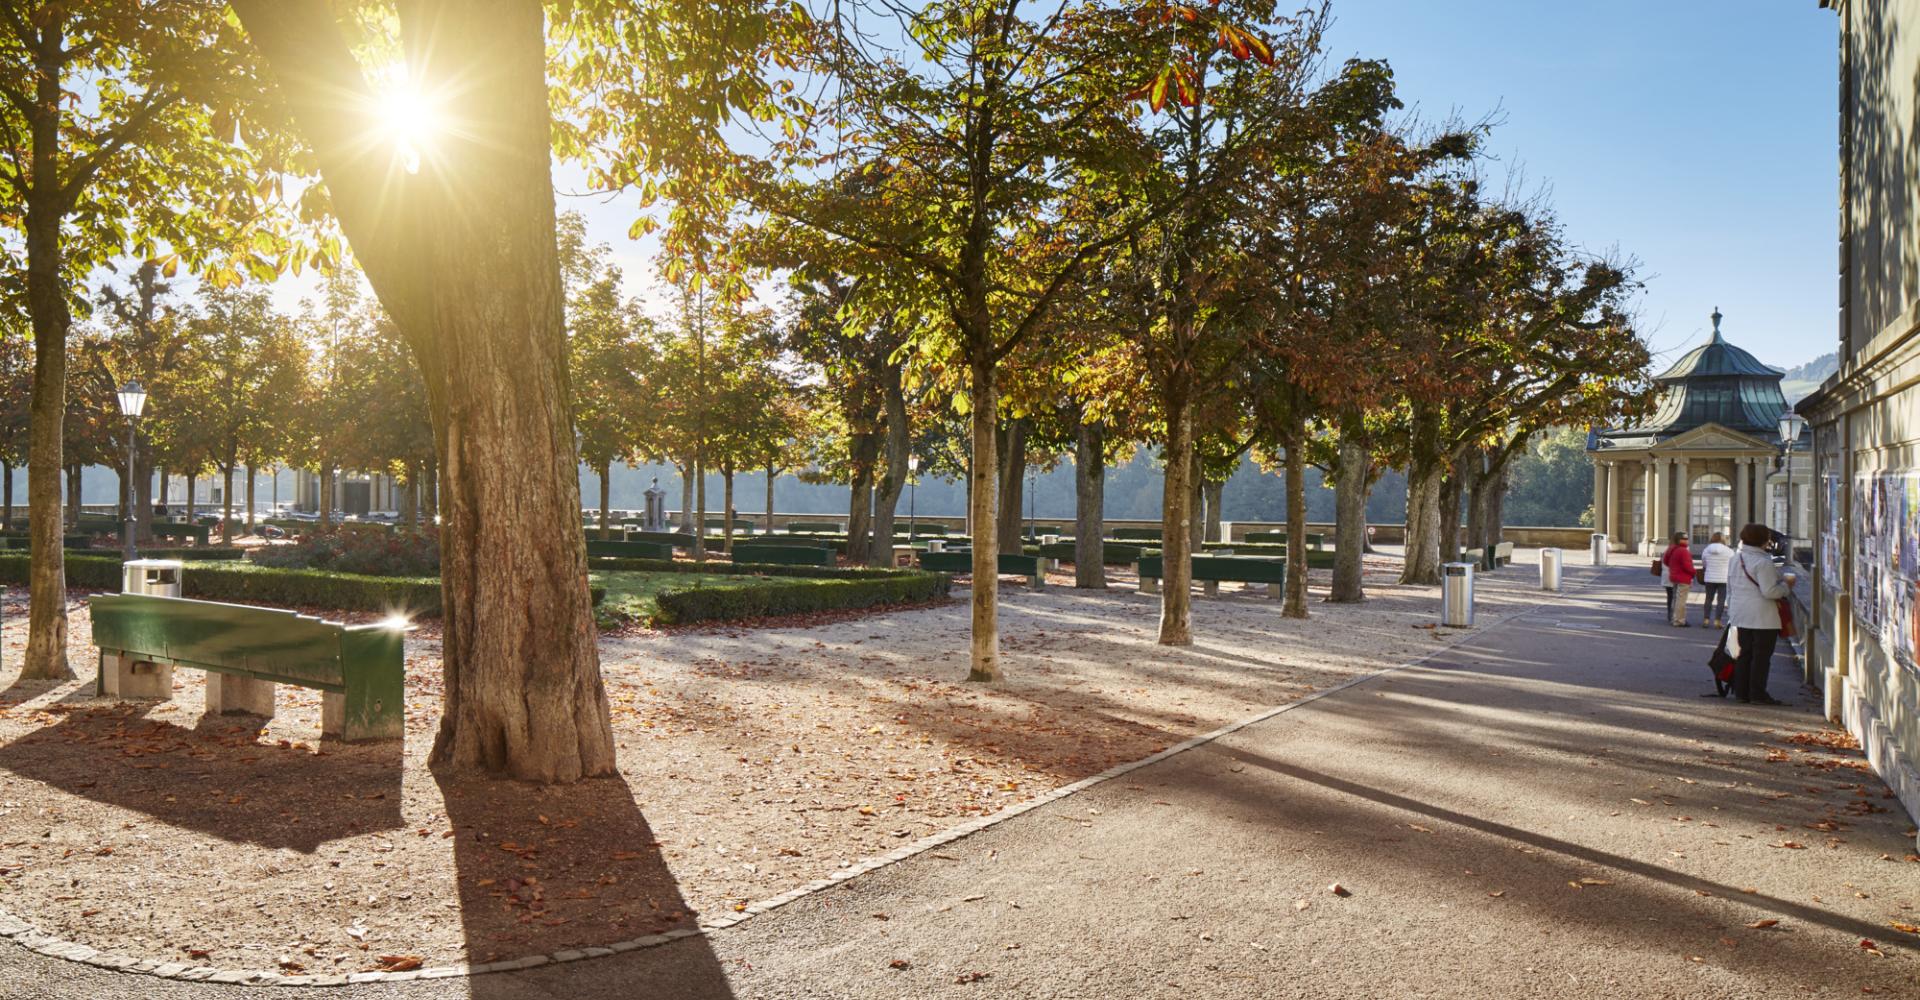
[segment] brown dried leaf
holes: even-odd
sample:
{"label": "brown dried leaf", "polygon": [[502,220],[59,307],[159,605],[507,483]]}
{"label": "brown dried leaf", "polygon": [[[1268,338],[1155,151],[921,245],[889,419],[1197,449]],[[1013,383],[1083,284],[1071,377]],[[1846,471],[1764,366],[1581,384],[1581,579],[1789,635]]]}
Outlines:
{"label": "brown dried leaf", "polygon": [[1761,929],[1775,926],[1780,922],[1776,919],[1768,918],[1750,922],[1745,926],[1755,929]]}

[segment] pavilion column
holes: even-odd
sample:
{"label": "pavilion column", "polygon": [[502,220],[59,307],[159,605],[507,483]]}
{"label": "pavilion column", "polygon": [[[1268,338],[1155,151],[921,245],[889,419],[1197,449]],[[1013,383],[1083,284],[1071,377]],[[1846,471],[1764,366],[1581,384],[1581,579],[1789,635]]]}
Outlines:
{"label": "pavilion column", "polygon": [[1648,497],[1649,508],[1653,512],[1651,533],[1649,539],[1650,544],[1656,551],[1666,544],[1671,534],[1671,519],[1672,507],[1671,498],[1672,462],[1670,458],[1655,457],[1653,467],[1653,487]]}
{"label": "pavilion column", "polygon": [[1749,458],[1751,469],[1750,477],[1754,485],[1750,499],[1750,508],[1747,514],[1748,522],[1765,522],[1769,516],[1770,490],[1768,486],[1770,471],[1766,460],[1758,457]]}
{"label": "pavilion column", "polygon": [[1646,554],[1654,554],[1654,541],[1658,534],[1657,513],[1659,508],[1657,487],[1658,487],[1657,465],[1654,459],[1646,459],[1643,464],[1643,495],[1644,499],[1640,540]]}
{"label": "pavilion column", "polygon": [[1607,485],[1610,477],[1610,464],[1595,459],[1594,466],[1593,528],[1596,533],[1609,533],[1611,518],[1611,510],[1606,504],[1608,493]]}
{"label": "pavilion column", "polygon": [[1692,531],[1691,518],[1691,481],[1689,461],[1685,458],[1677,458],[1675,462],[1673,493],[1673,505],[1674,513],[1671,531]]}
{"label": "pavilion column", "polygon": [[1750,506],[1751,480],[1751,469],[1748,458],[1742,457],[1735,460],[1733,482],[1733,508],[1731,518],[1731,530],[1736,536],[1745,523]]}
{"label": "pavilion column", "polygon": [[[1620,519],[1620,491],[1624,468],[1620,463],[1608,463],[1608,474],[1606,483],[1605,500],[1607,515],[1606,519],[1610,529],[1627,527],[1623,524],[1615,525]],[[1610,548],[1624,552],[1632,540],[1626,536],[1626,531],[1611,531]]]}

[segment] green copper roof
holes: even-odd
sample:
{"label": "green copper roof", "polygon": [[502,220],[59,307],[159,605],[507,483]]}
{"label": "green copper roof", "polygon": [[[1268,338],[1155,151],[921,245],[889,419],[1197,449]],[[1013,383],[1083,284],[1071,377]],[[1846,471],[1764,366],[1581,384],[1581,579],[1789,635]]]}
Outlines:
{"label": "green copper roof", "polygon": [[1762,363],[1745,351],[1725,341],[1720,330],[1721,312],[1713,312],[1713,333],[1708,343],[1691,351],[1655,380],[1662,389],[1654,412],[1636,427],[1598,431],[1593,442],[1598,449],[1647,447],[1710,423],[1772,441],[1778,436],[1778,418],[1789,408],[1780,385],[1785,372]]}

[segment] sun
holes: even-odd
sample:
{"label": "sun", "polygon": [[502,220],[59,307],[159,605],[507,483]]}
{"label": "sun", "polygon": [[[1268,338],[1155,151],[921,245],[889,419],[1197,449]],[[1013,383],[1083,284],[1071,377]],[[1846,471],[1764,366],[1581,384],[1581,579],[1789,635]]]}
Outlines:
{"label": "sun", "polygon": [[374,111],[375,124],[382,144],[389,146],[408,173],[417,173],[423,156],[432,155],[438,141],[446,132],[447,117],[440,103],[411,80],[401,68],[389,76],[390,83],[376,91]]}

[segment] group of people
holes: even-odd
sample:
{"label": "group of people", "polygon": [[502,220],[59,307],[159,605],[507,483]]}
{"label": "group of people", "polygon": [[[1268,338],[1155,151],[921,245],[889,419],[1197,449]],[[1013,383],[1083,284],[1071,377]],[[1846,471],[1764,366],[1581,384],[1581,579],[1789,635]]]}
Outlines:
{"label": "group of people", "polygon": [[1769,549],[1774,533],[1765,525],[1753,522],[1740,531],[1738,549],[1728,546],[1723,533],[1714,532],[1696,562],[1687,532],[1677,532],[1657,565],[1668,595],[1668,620],[1673,627],[1689,627],[1689,599],[1696,581],[1702,584],[1705,594],[1703,626],[1724,629],[1721,645],[1732,658],[1731,694],[1741,703],[1782,704],[1766,692],[1770,662],[1784,625],[1780,601],[1791,593],[1797,575],[1776,565]]}

